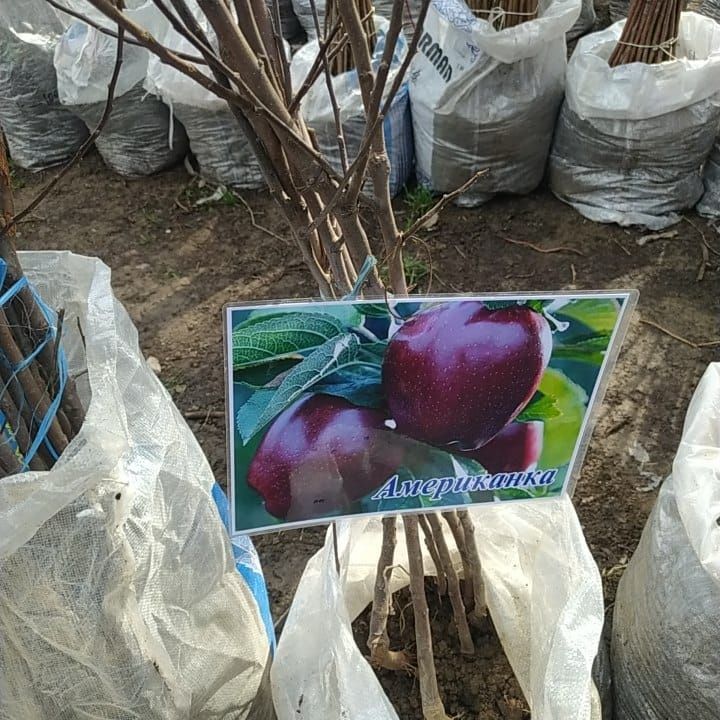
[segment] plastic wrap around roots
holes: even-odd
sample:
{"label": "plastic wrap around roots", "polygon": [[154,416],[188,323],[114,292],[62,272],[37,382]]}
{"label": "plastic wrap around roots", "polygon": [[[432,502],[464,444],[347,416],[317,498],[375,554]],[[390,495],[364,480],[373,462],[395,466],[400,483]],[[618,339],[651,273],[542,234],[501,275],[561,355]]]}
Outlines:
{"label": "plastic wrap around roots", "polygon": [[[599,720],[603,717],[598,694],[591,679],[603,624],[602,583],[571,502],[565,498],[544,503],[472,507],[490,614],[513,670],[536,718],[559,720]],[[350,623],[371,603],[383,530],[379,518],[338,522],[338,546],[341,569],[338,577],[331,533],[327,537],[324,548],[309,561],[297,590],[281,636],[271,673],[274,699],[279,720],[298,720],[297,707],[302,707],[302,720],[350,719],[355,720],[399,720],[376,675],[355,640]],[[389,579],[393,593],[408,584],[406,549],[400,522],[394,567]],[[596,667],[596,677],[606,677],[604,659]],[[434,567],[424,547],[426,569]],[[460,557],[455,553],[452,559],[460,570]]]}
{"label": "plastic wrap around roots", "polygon": [[716,720],[720,715],[720,523],[720,363],[709,366],[688,410],[683,436],[673,467],[673,475],[663,486],[640,543],[619,585],[614,613],[612,652],[617,720],[667,720],[671,719]]}
{"label": "plastic wrap around roots", "polygon": [[438,0],[430,6],[423,35],[409,73],[417,174],[419,182],[437,193],[452,192],[480,170],[488,170],[457,202],[462,205],[478,205],[498,192],[525,193],[532,191],[542,180],[558,110],[562,100],[566,62],[565,35],[577,19],[580,11],[580,0],[552,0],[541,5],[541,18],[497,33],[485,20],[478,20],[460,0]]}
{"label": "plastic wrap around roots", "polygon": [[[109,167],[119,174],[130,177],[151,175],[173,166],[184,158],[188,150],[188,139],[182,124],[172,120],[169,109],[160,99],[150,95],[139,85],[113,101],[112,113],[95,144],[102,158]],[[105,106],[104,102],[75,106],[71,109],[92,129],[96,127],[102,116]]]}
{"label": "plastic wrap around roots", "polygon": [[586,217],[594,221],[643,226],[657,230],[678,222],[680,212],[695,205],[703,194],[702,170],[712,148],[720,120],[720,34],[714,21],[694,13],[683,13],[676,61],[654,65],[636,63],[615,68],[609,67],[607,60],[622,32],[622,22],[580,40],[568,66],[566,98],[557,124],[549,168],[550,186],[556,196],[573,206]]}
{"label": "plastic wrap around roots", "polygon": [[0,2],[0,125],[5,133],[13,161],[21,167],[31,170],[42,170],[68,161],[88,137],[88,131],[82,121],[60,105],[53,59],[54,45],[62,29],[58,19],[40,14],[36,18],[29,14],[27,24],[10,23],[7,17],[3,17],[5,10],[4,4]]}
{"label": "plastic wrap around roots", "polygon": [[266,592],[253,546],[231,547],[216,505],[214,476],[199,446],[159,379],[144,361],[133,324],[110,290],[110,270],[97,260],[60,252],[21,254],[21,263],[47,304],[66,309],[63,339],[71,374],[78,378],[78,389],[88,412],[81,431],[49,472],[26,472],[0,481],[0,720],[83,718],[163,720],[269,720],[266,670],[271,644]]}

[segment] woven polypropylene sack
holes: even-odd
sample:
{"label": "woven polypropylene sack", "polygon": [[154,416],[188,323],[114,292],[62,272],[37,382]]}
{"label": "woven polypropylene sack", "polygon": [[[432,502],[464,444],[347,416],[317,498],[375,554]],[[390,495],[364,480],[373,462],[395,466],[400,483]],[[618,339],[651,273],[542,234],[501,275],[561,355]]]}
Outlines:
{"label": "woven polypropylene sack", "polygon": [[[241,189],[257,189],[265,186],[263,175],[249,141],[225,101],[219,98],[183,73],[161,62],[156,56],[151,55],[144,85],[146,90],[162,99],[184,127],[193,153],[197,159],[201,176],[213,182]],[[155,17],[145,25],[164,45],[174,51],[197,55],[197,49],[185,38],[180,35],[162,18]],[[217,51],[217,38],[207,19],[193,0],[188,5],[213,46]],[[196,69],[209,76],[213,75],[206,65],[198,65]]]}
{"label": "woven polypropylene sack", "polygon": [[580,15],[581,0],[541,0],[538,18],[498,32],[485,20],[477,19],[461,0],[436,0],[430,7],[409,75],[417,176],[420,183],[439,194],[454,191],[480,170],[488,171],[456,202],[468,206],[481,204],[500,191],[520,194],[532,191],[542,180],[557,115],[562,100],[566,62],[566,34]]}
{"label": "woven polypropylene sack", "polygon": [[673,466],[673,476],[665,482],[637,549],[620,581],[614,612],[612,652],[617,720],[716,720],[720,715],[720,522],[720,363],[713,363],[707,370],[688,409],[683,435]]}
{"label": "woven polypropylene sack", "polygon": [[[603,600],[600,576],[569,498],[538,503],[471,508],[486,588],[489,611],[511,665],[536,720],[602,720],[599,698],[591,677],[603,625]],[[351,623],[372,600],[383,527],[379,518],[337,522],[340,575],[336,572],[332,533],[328,533],[324,548],[310,560],[302,577],[283,630],[271,672],[274,701],[279,720],[297,720],[299,706],[304,720],[326,720],[330,718],[351,718],[355,720],[399,720],[396,713],[353,635]],[[390,586],[393,593],[407,584],[407,557],[401,522]],[[425,568],[433,568],[432,560],[425,555]],[[461,564],[456,552],[453,559],[460,572]]]}
{"label": "woven polypropylene sack", "polygon": [[703,216],[715,219],[720,218],[720,137],[715,142],[713,149],[705,165],[703,175],[704,193],[696,208],[698,213]]}
{"label": "woven polypropylene sack", "polygon": [[573,26],[567,34],[567,40],[572,41],[578,38],[592,30],[595,24],[597,18],[593,0],[582,0],[582,6],[580,16]]}
{"label": "woven polypropylene sack", "polygon": [[[178,164],[187,155],[189,144],[184,126],[176,119],[171,117],[169,108],[155,96],[151,95],[139,84],[113,102],[112,112],[95,144],[104,162],[114,171],[124,176],[135,177],[151,175]],[[104,112],[105,102],[75,106],[71,109],[91,128],[96,127]]]}
{"label": "woven polypropylene sack", "polygon": [[643,226],[657,230],[679,221],[679,212],[695,205],[703,193],[702,170],[713,145],[720,119],[720,27],[713,21],[694,13],[682,13],[677,53],[680,59],[655,65],[637,63],[611,68],[607,61],[622,32],[625,20],[580,40],[568,66],[566,97],[557,126],[549,167],[550,186],[556,196],[574,207],[586,217],[594,221]]}
{"label": "woven polypropylene sack", "polygon": [[108,720],[204,720],[269,718],[253,709],[267,703],[266,673],[271,645],[266,617],[267,602],[253,549],[245,547],[244,575],[235,568],[242,554],[231,547],[214,500],[215,485],[211,469],[190,430],[161,383],[142,358],[133,322],[112,294],[109,269],[97,260],[64,253],[23,253],[20,259],[31,281],[49,306],[65,308],[63,338],[71,374],[77,376],[78,388],[87,412],[81,431],[49,472],[28,472],[0,480],[0,719],[101,718]]}
{"label": "woven polypropylene sack", "polygon": [[[390,165],[390,194],[395,196],[402,190],[413,169],[413,145],[408,92],[405,82],[395,97],[383,123],[385,142]],[[304,98],[301,105],[303,116],[307,124],[315,133],[320,151],[339,173],[343,169],[337,139],[335,116],[324,76],[316,81]],[[353,70],[333,77],[333,87],[340,113],[348,161],[352,163],[360,149],[366,127],[364,106],[360,89],[357,72]],[[316,40],[305,45],[294,55],[291,66],[292,87],[299,89],[312,67],[320,49]],[[375,14],[376,43],[372,59],[373,67],[377,69],[384,53],[386,32],[390,23],[385,19]],[[390,89],[407,51],[407,44],[404,36],[400,33],[386,83],[386,94]]]}
{"label": "woven polypropylene sack", "polygon": [[[188,141],[182,124],[174,122],[166,106],[157,98],[148,94],[142,87],[148,69],[149,51],[129,43],[123,43],[123,60],[117,80],[111,114],[96,142],[97,149],[108,166],[124,176],[143,176],[155,173],[172,166],[184,158],[188,150]],[[70,25],[56,46],[54,60],[60,100],[92,130],[97,126],[104,112],[109,83],[113,74],[117,52],[117,40],[81,22],[75,22]],[[127,16],[142,26],[154,7],[151,3],[137,10],[125,10]]]}
{"label": "woven polypropylene sack", "polygon": [[61,106],[58,97],[56,77],[53,62],[54,47],[64,28],[61,19],[52,7],[43,0],[0,0],[0,124],[5,134],[13,161],[21,167],[31,170],[41,170],[68,161],[88,137],[88,132],[83,122]]}

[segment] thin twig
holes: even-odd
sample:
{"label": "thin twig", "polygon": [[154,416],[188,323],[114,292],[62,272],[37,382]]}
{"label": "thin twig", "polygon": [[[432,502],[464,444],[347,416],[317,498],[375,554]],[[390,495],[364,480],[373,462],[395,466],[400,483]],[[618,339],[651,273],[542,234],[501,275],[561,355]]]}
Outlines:
{"label": "thin twig", "polygon": [[293,98],[288,107],[288,111],[293,115],[298,108],[303,98],[313,85],[322,70],[324,60],[327,59],[327,54],[332,42],[339,31],[341,26],[339,17],[327,37],[323,40],[319,42],[319,50],[311,67],[303,83]]}
{"label": "thin twig", "polygon": [[226,415],[224,411],[202,410],[191,410],[183,413],[184,418],[188,420],[206,420],[211,418],[216,419],[224,419]]}
{"label": "thin twig", "polygon": [[429,210],[414,222],[407,231],[402,233],[401,237],[404,239],[415,234],[432,220],[432,218],[440,213],[444,208],[448,204],[468,190],[473,185],[483,176],[489,171],[486,168],[477,172],[468,180],[460,186],[451,192],[446,194]]}
{"label": "thin twig", "polygon": [[236,193],[233,193],[245,208],[250,216],[251,225],[262,232],[273,238],[278,240],[287,246],[289,244],[287,240],[278,234],[266,227],[256,222],[254,212],[247,201],[240,195]]}
{"label": "thin twig", "polygon": [[708,341],[697,343],[681,336],[653,321],[644,319],[641,319],[640,322],[656,329],[666,335],[694,349],[700,349],[720,346],[720,340],[714,341]]}
{"label": "thin twig", "polygon": [[[332,79],[331,69],[327,57],[327,53],[322,53],[322,63],[328,94],[332,109],[335,126],[337,143],[341,166],[343,173],[347,173],[348,169],[348,160],[346,144],[342,124],[340,112]],[[315,0],[309,0],[316,32],[318,38],[321,37],[320,23]]]}
{"label": "thin twig", "polygon": [[502,238],[507,242],[516,245],[527,247],[539,253],[546,254],[565,252],[575,254],[582,257],[586,257],[586,254],[575,248],[564,246],[560,246],[549,248],[543,248],[537,245],[527,241],[515,240],[508,237]]}
{"label": "thin twig", "polygon": [[102,131],[106,124],[112,112],[114,96],[123,61],[123,49],[125,30],[119,25],[115,63],[110,81],[108,85],[107,98],[101,118],[96,127],[71,159],[24,209],[13,217],[11,225],[20,221],[38,207],[41,202],[47,197],[76,164],[80,162]]}

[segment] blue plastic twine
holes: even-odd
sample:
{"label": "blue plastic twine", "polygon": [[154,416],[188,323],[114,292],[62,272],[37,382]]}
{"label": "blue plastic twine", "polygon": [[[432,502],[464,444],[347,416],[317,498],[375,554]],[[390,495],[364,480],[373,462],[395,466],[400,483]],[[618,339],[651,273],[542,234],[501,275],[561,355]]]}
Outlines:
{"label": "blue plastic twine", "polygon": [[[28,368],[46,346],[57,337],[57,316],[44,302],[26,278],[22,277],[0,295],[0,307],[4,307],[10,303],[24,287],[29,288],[48,325],[48,330],[44,337],[24,360],[17,364],[12,363],[4,352],[0,348],[0,360],[13,371],[11,378],[1,390],[6,393],[10,384],[20,372]],[[67,361],[63,349],[57,351],[57,391],[47,411],[35,430],[32,426],[37,422],[34,410],[29,432],[35,436],[26,454],[22,458],[22,471],[26,471],[41,445],[45,447],[52,458],[57,461],[59,455],[47,436],[51,425],[57,415],[68,377]],[[7,274],[7,263],[0,258],[0,287],[4,287]],[[3,431],[8,430],[12,434],[12,418],[4,418]],[[18,408],[19,415],[23,408]]]}

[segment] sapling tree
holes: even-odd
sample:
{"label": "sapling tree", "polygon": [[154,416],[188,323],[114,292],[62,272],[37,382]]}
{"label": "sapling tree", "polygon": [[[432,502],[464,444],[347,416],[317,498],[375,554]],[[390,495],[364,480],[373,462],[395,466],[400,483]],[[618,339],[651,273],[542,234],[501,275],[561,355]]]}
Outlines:
{"label": "sapling tree", "polygon": [[[441,200],[404,232],[397,227],[389,185],[390,168],[382,124],[405,76],[420,37],[430,0],[425,0],[416,19],[416,31],[397,73],[391,67],[403,21],[404,0],[395,0],[380,62],[372,63],[375,35],[369,3],[352,0],[330,0],[322,30],[317,11],[313,8],[320,40],[318,54],[304,82],[292,88],[288,59],[279,32],[278,9],[268,9],[265,0],[151,0],[164,21],[191,44],[194,54],[181,53],[130,18],[116,0],[85,0],[107,20],[101,23],[58,0],[46,0],[51,5],[129,43],[140,44],[166,64],[189,77],[226,102],[257,157],[270,193],[285,217],[294,242],[324,298],[342,298],[354,290],[369,296],[406,295],[407,287],[402,258],[403,244],[458,194],[466,189],[480,174]],[[373,664],[401,671],[417,666],[425,718],[432,720],[446,718],[435,677],[420,538],[422,534],[437,570],[438,589],[449,594],[463,654],[474,650],[466,612],[484,613],[483,588],[472,519],[465,511],[421,518],[407,514],[403,517],[409,560],[410,585],[414,605],[417,659],[404,651],[391,650],[386,624],[391,607],[389,583],[394,564],[397,518],[385,518],[368,643]],[[333,109],[341,167],[339,171],[318,149],[313,133],[303,120],[302,101],[315,82],[325,83]],[[364,130],[356,157],[347,157],[341,113],[333,91],[333,77],[343,71],[356,71],[363,104]],[[358,276],[378,249],[389,280],[386,287],[374,263],[358,288]],[[454,566],[449,543],[455,540],[462,559],[464,588]],[[369,212],[361,215],[361,203]],[[108,92],[108,109],[113,98]]]}

